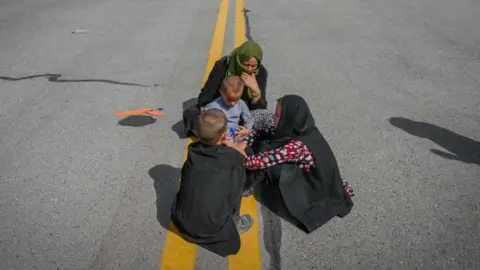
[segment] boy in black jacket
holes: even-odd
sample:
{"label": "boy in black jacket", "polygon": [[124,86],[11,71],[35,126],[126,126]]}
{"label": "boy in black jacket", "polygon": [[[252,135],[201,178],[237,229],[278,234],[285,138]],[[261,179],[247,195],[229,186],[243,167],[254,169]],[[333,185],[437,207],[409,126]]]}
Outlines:
{"label": "boy in black jacket", "polygon": [[225,114],[220,109],[211,109],[202,112],[196,125],[196,130],[198,141],[190,144],[188,150],[188,156],[182,168],[180,189],[177,194],[172,210],[172,221],[184,239],[190,242],[195,243],[223,257],[237,253],[240,247],[240,241],[239,232],[246,232],[253,226],[253,221],[250,215],[239,216],[242,193],[246,179],[246,173],[243,163],[244,157],[241,152],[227,146],[232,144],[226,141],[227,121]]}

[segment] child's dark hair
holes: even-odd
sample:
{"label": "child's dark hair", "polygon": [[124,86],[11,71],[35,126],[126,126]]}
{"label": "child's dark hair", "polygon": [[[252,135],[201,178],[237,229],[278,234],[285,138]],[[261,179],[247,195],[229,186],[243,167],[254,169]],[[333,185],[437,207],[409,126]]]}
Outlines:
{"label": "child's dark hair", "polygon": [[227,126],[227,118],[224,112],[219,109],[214,108],[203,111],[200,115],[198,121],[197,120],[195,129],[198,139],[203,143],[210,145],[214,145],[218,143],[222,135],[226,132]]}
{"label": "child's dark hair", "polygon": [[240,76],[234,75],[230,75],[223,80],[220,90],[223,93],[225,93],[225,91],[229,90],[236,94],[240,93],[244,88],[244,84]]}

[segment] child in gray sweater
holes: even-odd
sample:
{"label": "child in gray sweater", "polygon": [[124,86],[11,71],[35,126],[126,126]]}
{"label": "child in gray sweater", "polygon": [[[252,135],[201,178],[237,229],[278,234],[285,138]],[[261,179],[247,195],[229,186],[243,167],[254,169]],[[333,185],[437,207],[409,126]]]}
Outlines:
{"label": "child in gray sweater", "polygon": [[[214,108],[219,109],[224,112],[227,117],[228,125],[227,123],[228,139],[233,140],[240,140],[248,135],[254,124],[253,118],[247,105],[241,98],[243,93],[244,85],[240,77],[240,76],[233,75],[227,77],[223,82],[220,90],[221,96],[205,106],[205,110]],[[240,120],[243,120],[244,126],[239,126]]]}

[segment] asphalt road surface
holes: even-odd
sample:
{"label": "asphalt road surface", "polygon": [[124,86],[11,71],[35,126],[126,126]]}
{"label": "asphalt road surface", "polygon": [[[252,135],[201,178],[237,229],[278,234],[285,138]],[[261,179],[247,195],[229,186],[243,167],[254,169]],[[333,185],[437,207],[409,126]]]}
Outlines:
{"label": "asphalt road surface", "polygon": [[[116,0],[0,0],[0,269],[154,269],[158,267],[167,230],[157,220],[157,195],[159,202],[159,214],[165,216],[174,194],[185,145],[177,134],[183,103],[198,94],[217,14],[219,0],[142,0],[138,1]],[[336,153],[343,175],[356,191],[354,211],[344,219],[334,219],[311,235],[306,235],[259,205],[261,261],[263,269],[480,269],[480,16],[480,2],[471,0],[382,1],[378,0],[336,1],[314,0],[294,1],[278,0],[246,1],[247,36],[259,42],[264,48],[265,63],[269,72],[268,93],[269,106],[273,108],[276,98],[288,93],[297,93],[307,98],[318,125]],[[143,117],[117,118],[113,113],[123,110],[162,106],[166,115],[158,118]],[[225,259],[199,249],[196,269],[225,269]],[[233,20],[229,17],[224,52],[229,52],[233,45]],[[81,34],[72,34],[73,29],[90,30]]]}

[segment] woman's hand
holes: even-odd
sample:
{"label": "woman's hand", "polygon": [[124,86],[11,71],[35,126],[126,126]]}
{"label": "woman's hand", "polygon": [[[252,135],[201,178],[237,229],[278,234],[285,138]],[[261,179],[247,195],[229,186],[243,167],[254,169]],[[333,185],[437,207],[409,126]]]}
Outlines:
{"label": "woman's hand", "polygon": [[246,86],[251,89],[252,93],[252,98],[254,102],[261,98],[261,92],[256,79],[255,75],[251,74],[251,75],[246,73],[242,73],[241,77],[243,82],[245,85]]}

